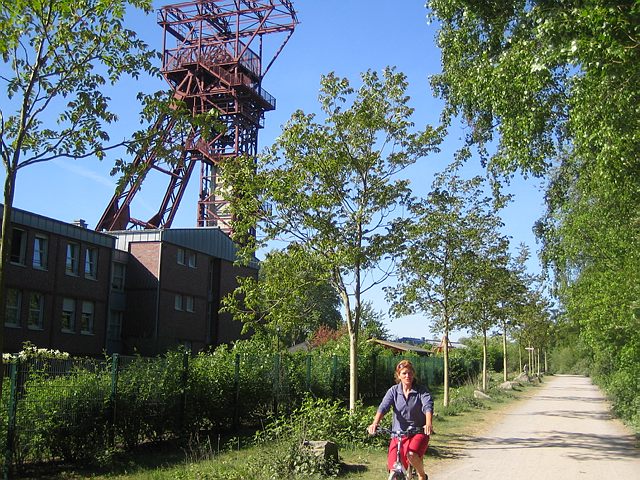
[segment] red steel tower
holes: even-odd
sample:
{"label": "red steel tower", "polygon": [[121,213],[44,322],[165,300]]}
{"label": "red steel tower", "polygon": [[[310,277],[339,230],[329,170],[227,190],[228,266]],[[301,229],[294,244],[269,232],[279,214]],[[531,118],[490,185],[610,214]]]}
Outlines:
{"label": "red steel tower", "polygon": [[[219,227],[228,234],[231,230],[229,213],[218,184],[218,167],[225,158],[245,156],[254,160],[257,154],[258,131],[263,125],[265,112],[275,109],[276,99],[261,87],[263,78],[290,38],[298,21],[291,0],[202,0],[166,5],[158,11],[158,23],[163,29],[163,75],[172,88],[174,97],[185,102],[194,115],[214,111],[223,127],[212,139],[198,131],[191,131],[187,136],[176,132],[169,117],[157,119],[156,127],[162,130],[166,145],[182,144],[182,157],[169,164],[157,158],[153,151],[142,152],[132,161],[136,174],[128,178],[125,187],[113,196],[95,230],[110,231],[132,229],[165,228],[170,227],[195,165],[200,164],[200,188],[197,209],[197,227]],[[158,211],[146,221],[131,217],[131,204],[144,179],[152,169],[168,177],[168,186]]]}

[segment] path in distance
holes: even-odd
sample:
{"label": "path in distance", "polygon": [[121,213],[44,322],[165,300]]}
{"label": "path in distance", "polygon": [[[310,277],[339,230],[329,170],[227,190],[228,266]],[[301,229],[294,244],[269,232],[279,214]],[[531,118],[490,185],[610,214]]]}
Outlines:
{"label": "path in distance", "polygon": [[534,390],[531,397],[523,400],[507,410],[501,420],[477,437],[466,437],[458,459],[429,470],[428,453],[425,461],[430,480],[636,480],[640,480],[640,453],[634,433],[610,414],[610,406],[600,391],[588,378],[580,376],[554,376],[544,378],[544,383]]}

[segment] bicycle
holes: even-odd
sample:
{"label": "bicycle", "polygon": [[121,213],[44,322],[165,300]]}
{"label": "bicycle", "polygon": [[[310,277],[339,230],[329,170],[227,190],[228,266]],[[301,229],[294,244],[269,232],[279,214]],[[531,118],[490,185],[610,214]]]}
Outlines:
{"label": "bicycle", "polygon": [[421,429],[414,427],[410,427],[406,430],[393,430],[381,427],[377,427],[376,433],[387,433],[393,438],[397,438],[398,440],[396,457],[396,461],[394,463],[393,468],[389,473],[388,480],[411,480],[414,476],[417,476],[414,468],[410,463],[406,470],[401,460],[401,453],[402,441],[411,435],[421,432]]}

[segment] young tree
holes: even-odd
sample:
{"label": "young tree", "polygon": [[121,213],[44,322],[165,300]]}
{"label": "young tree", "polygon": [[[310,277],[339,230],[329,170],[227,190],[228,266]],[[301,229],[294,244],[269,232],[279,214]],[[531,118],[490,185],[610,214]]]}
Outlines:
{"label": "young tree", "polygon": [[[350,407],[354,409],[357,399],[357,360],[363,296],[367,290],[386,279],[393,264],[393,258],[402,243],[402,208],[410,198],[409,181],[398,176],[406,167],[436,150],[443,133],[430,127],[414,133],[411,118],[413,111],[408,105],[406,76],[388,67],[381,74],[369,70],[361,75],[362,85],[356,90],[349,81],[332,73],[322,77],[319,98],[324,117],[319,123],[314,115],[296,111],[269,152],[259,158],[255,169],[247,162],[229,162],[223,166],[224,183],[234,186],[230,200],[235,221],[234,238],[251,255],[262,243],[277,239],[295,245],[320,259],[319,266],[327,272],[332,286],[340,296],[350,344]],[[259,239],[248,234],[259,221],[264,236]]]}
{"label": "young tree", "polygon": [[[414,218],[408,230],[407,240],[408,244],[399,264],[397,286],[387,289],[388,298],[392,301],[392,310],[397,316],[422,311],[435,320],[435,330],[443,332],[443,345],[448,346],[450,330],[464,326],[463,306],[468,302],[473,285],[477,283],[477,278],[482,256],[483,247],[493,236],[494,218],[490,215],[492,199],[484,195],[484,181],[480,176],[468,180],[462,179],[455,173],[455,165],[438,175],[427,198],[410,207]],[[449,349],[444,347],[444,406],[449,405]]]}
{"label": "young tree", "polygon": [[[468,301],[462,307],[463,324],[473,332],[481,334],[483,363],[482,372],[482,390],[486,391],[488,387],[488,363],[487,334],[495,326],[502,325],[508,317],[508,313],[505,307],[509,294],[506,282],[509,275],[507,268],[508,253],[507,252],[508,242],[507,238],[499,238],[498,243],[492,246],[490,242],[486,243],[487,248],[483,256],[478,263],[479,269],[475,275],[475,283],[471,284]],[[506,359],[506,350],[502,353]]]}
{"label": "young tree", "polygon": [[[3,350],[3,328],[5,316],[5,267],[10,259],[12,237],[10,227],[18,172],[23,168],[58,159],[104,158],[108,150],[126,146],[129,154],[140,148],[153,148],[161,144],[161,132],[151,127],[132,134],[131,139],[111,141],[107,128],[119,119],[110,109],[110,99],[105,92],[123,77],[159,76],[159,69],[154,65],[159,56],[125,26],[125,12],[131,8],[150,13],[153,7],[151,0],[52,0],[44,2],[32,0],[3,1],[0,7],[0,83],[7,96],[0,103],[0,155],[5,171],[4,194],[0,251],[0,355]],[[170,115],[183,121],[185,128],[204,124],[206,115],[192,120],[178,102],[172,102],[167,94],[139,95],[142,106],[141,121],[151,123],[162,115]],[[170,146],[159,153],[170,157],[176,153]],[[126,170],[126,163],[120,160],[116,169]]]}

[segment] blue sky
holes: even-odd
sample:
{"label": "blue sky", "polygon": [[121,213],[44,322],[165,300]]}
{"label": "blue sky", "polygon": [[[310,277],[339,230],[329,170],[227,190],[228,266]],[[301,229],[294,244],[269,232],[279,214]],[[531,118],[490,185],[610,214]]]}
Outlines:
{"label": "blue sky", "polygon": [[[374,0],[293,0],[300,22],[294,34],[264,80],[263,87],[277,99],[277,109],[266,114],[265,127],[259,134],[260,149],[270,145],[292,113],[298,108],[310,113],[319,111],[317,100],[320,76],[332,71],[357,85],[360,73],[369,69],[379,70],[391,65],[407,75],[415,125],[437,124],[442,103],[432,97],[427,78],[440,70],[440,54],[433,42],[436,27],[427,23],[427,13],[422,0],[398,0],[394,2]],[[94,228],[114,192],[116,179],[109,176],[114,160],[110,158],[101,162],[95,159],[57,161],[33,166],[20,171],[13,206],[64,221],[83,219]],[[536,183],[516,178],[511,189],[515,196],[515,202],[504,211],[505,233],[511,236],[514,245],[522,243],[529,245],[534,256],[538,249],[531,231],[533,224],[543,212],[542,196]],[[116,140],[139,128],[135,98],[138,91],[149,92],[165,88],[163,81],[125,81],[111,92],[114,107],[120,116],[120,124],[113,129],[112,139]],[[431,184],[434,172],[440,170],[450,161],[464,131],[457,127],[452,130],[441,154],[419,161],[408,173],[416,194],[426,194]],[[162,30],[156,23],[156,15],[136,15],[131,18],[131,27],[154,48],[162,49]],[[389,330],[396,336],[433,337],[423,316],[394,319],[389,322]],[[174,227],[195,227],[198,181],[193,177],[174,223]],[[158,188],[145,182],[142,192],[136,197],[134,215],[146,219],[145,207],[152,214],[159,206],[166,184]],[[371,298],[376,309],[386,311],[387,306],[379,293]],[[537,259],[530,261],[530,269],[536,270]],[[154,2],[158,8],[170,2]],[[481,172],[476,162],[471,166]]]}

